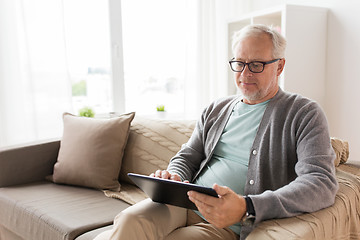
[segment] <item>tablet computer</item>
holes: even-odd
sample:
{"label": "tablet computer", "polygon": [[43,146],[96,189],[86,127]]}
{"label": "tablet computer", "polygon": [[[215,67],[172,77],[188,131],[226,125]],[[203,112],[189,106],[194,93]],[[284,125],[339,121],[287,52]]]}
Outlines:
{"label": "tablet computer", "polygon": [[189,200],[187,193],[189,191],[194,191],[202,193],[207,194],[214,197],[218,197],[218,196],[215,190],[211,188],[205,187],[199,185],[170,180],[158,178],[142,175],[132,173],[128,173],[129,178],[141,189],[155,202],[163,203],[185,208],[189,209],[198,210],[195,204]]}

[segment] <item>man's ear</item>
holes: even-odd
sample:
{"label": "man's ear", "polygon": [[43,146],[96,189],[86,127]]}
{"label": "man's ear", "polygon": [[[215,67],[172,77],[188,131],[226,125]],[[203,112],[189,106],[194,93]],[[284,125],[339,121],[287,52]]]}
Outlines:
{"label": "man's ear", "polygon": [[281,76],[280,75],[282,72],[284,68],[285,64],[285,58],[283,58],[279,60],[279,62],[277,70],[277,76]]}

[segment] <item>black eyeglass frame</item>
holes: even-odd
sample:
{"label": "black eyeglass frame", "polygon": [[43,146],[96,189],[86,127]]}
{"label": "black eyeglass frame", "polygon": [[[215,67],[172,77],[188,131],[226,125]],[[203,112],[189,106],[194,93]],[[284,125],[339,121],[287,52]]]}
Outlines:
{"label": "black eyeglass frame", "polygon": [[[265,65],[273,63],[280,60],[281,58],[274,59],[266,62],[260,61],[253,61],[248,63],[241,61],[233,60],[236,58],[232,58],[229,62],[230,68],[235,72],[242,72],[245,68],[246,64],[248,66],[249,70],[253,73],[262,73],[264,71]],[[255,72],[251,70],[250,64],[254,64],[252,63],[261,63],[262,65],[262,70],[259,72]],[[241,63],[243,64],[243,68],[240,70],[234,70],[232,64],[233,63]]]}

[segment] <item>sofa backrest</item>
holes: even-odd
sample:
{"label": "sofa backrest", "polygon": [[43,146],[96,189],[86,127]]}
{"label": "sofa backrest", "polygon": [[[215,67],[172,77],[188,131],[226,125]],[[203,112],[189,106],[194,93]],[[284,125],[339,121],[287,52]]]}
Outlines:
{"label": "sofa backrest", "polygon": [[170,159],[180,150],[182,144],[186,143],[190,137],[197,121],[191,120],[166,120],[152,119],[139,116],[136,116],[132,122],[128,139],[124,154],[119,178],[120,182],[124,181],[128,183],[132,183],[130,179],[127,177],[127,173],[135,173],[147,175],[159,169],[166,169]]}

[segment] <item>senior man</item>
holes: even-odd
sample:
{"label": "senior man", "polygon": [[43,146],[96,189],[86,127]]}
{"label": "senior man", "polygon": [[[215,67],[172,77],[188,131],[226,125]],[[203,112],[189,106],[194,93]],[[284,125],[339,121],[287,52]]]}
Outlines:
{"label": "senior man", "polygon": [[335,155],[331,147],[328,127],[325,115],[317,103],[299,95],[285,92],[278,85],[279,77],[284,68],[285,62],[284,56],[286,41],[277,31],[263,25],[250,25],[234,34],[233,47],[234,58],[228,62],[235,75],[235,82],[242,95],[227,97],[214,102],[204,110],[189,140],[171,160],[167,170],[158,170],[151,176],[180,181],[188,181],[216,189],[219,199],[195,192],[188,192],[189,199],[196,204],[198,211],[189,210],[145,200],[123,211],[115,218],[113,230],[98,236],[98,239],[197,239],[245,239],[256,224],[267,219],[291,217],[303,213],[317,211],[333,204],[338,187],[335,176],[334,163]]}

